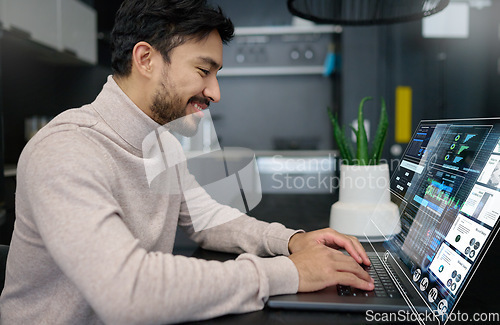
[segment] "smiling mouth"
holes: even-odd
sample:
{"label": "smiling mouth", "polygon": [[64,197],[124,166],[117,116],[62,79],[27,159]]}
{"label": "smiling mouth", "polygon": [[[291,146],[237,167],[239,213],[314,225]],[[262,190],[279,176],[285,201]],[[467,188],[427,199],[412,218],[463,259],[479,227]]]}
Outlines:
{"label": "smiling mouth", "polygon": [[195,109],[201,112],[202,111],[208,108],[210,104],[210,102],[204,99],[198,98],[194,98],[189,101],[189,102]]}
{"label": "smiling mouth", "polygon": [[193,107],[199,111],[203,111],[201,110],[207,109],[202,107],[197,103],[196,103],[192,106],[195,106]]}

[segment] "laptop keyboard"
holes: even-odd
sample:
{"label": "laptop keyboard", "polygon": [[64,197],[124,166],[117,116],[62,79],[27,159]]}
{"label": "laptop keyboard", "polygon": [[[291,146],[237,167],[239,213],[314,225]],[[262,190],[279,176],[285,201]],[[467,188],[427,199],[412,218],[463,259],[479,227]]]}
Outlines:
{"label": "laptop keyboard", "polygon": [[[357,296],[372,297],[393,298],[397,298],[401,297],[401,295],[395,284],[380,261],[377,257],[370,257],[371,266],[364,268],[374,280],[375,287],[373,291],[366,291],[358,289],[353,288],[349,286],[337,285],[337,291],[340,296]],[[388,264],[389,270],[390,268],[392,274],[396,276],[396,274],[391,265]]]}

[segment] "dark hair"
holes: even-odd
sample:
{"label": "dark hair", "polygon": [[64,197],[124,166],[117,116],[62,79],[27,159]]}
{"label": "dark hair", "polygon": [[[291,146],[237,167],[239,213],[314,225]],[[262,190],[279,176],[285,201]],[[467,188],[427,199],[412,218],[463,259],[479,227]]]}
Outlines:
{"label": "dark hair", "polygon": [[228,43],[234,36],[234,27],[230,19],[224,16],[220,7],[216,9],[209,7],[205,0],[125,0],[121,5],[116,15],[114,28],[111,34],[112,65],[113,73],[119,76],[127,76],[131,73],[132,61],[132,51],[135,45],[141,41],[147,42],[162,54],[165,61],[169,62],[169,52],[176,47],[192,39],[202,39],[206,37],[214,30],[218,31],[224,44]]}

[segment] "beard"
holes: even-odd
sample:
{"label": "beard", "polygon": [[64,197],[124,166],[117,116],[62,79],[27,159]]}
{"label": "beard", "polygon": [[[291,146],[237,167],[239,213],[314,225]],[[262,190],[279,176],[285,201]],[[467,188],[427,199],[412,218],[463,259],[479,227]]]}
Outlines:
{"label": "beard", "polygon": [[[153,100],[150,110],[152,114],[152,119],[156,122],[161,125],[167,126],[169,129],[187,137],[192,137],[197,133],[199,124],[201,120],[201,118],[195,114],[186,115],[186,110],[187,104],[185,105],[179,95],[171,94],[173,91],[169,92],[167,85],[163,81],[155,94]],[[192,97],[188,102],[188,103],[196,99],[196,97]],[[169,88],[174,90],[174,86]]]}
{"label": "beard", "polygon": [[150,110],[152,113],[152,119],[156,122],[161,125],[166,125],[166,124],[181,118],[185,116],[185,107],[182,103],[182,99],[176,95],[170,95],[164,82],[162,82],[156,92],[154,96]]}

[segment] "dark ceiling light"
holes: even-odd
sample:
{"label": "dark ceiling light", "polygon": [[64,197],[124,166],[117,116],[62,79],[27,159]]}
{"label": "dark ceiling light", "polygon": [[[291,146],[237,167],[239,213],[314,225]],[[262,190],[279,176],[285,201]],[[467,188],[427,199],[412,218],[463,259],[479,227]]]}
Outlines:
{"label": "dark ceiling light", "polygon": [[429,16],[442,10],[449,4],[450,0],[287,0],[288,8],[291,13],[296,16],[318,23],[341,25],[364,25],[387,24],[417,20]]}

